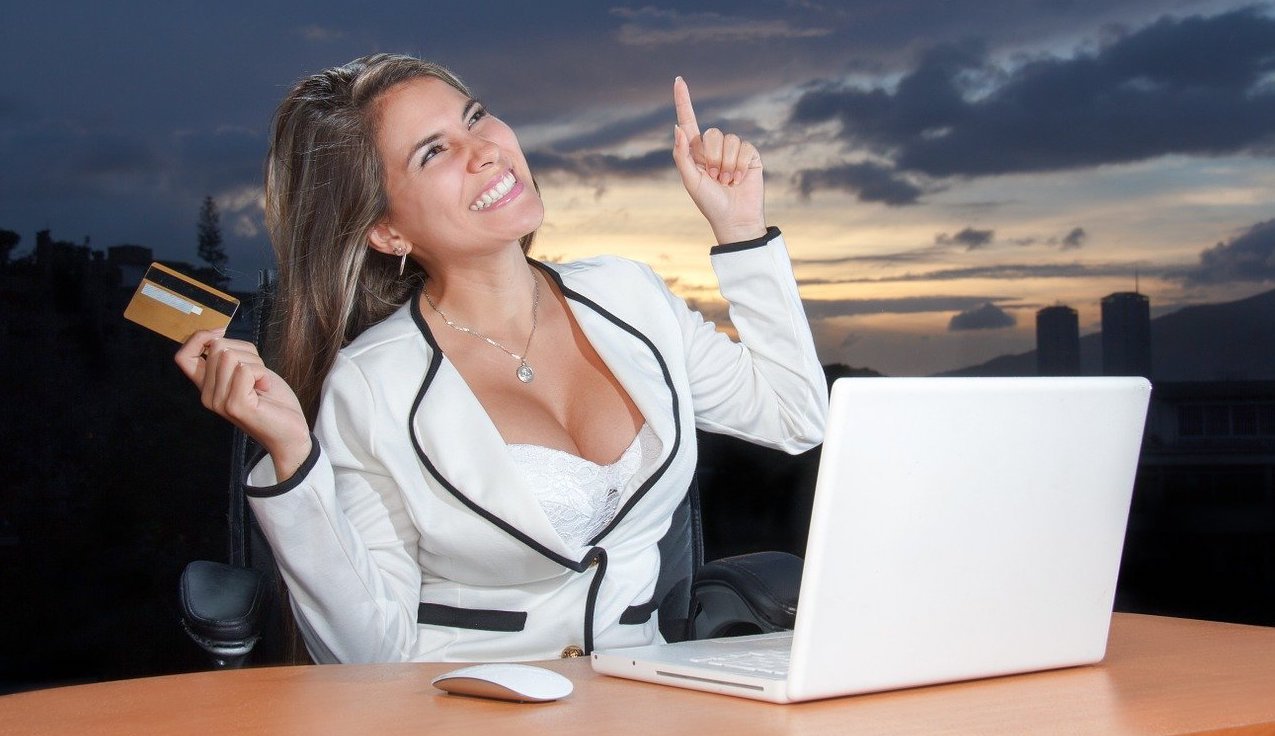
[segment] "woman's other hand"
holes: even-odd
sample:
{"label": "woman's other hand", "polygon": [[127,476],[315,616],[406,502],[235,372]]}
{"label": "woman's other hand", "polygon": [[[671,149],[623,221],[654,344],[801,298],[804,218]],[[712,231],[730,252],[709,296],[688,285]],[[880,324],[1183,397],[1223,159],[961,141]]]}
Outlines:
{"label": "woman's other hand", "polygon": [[765,235],[763,173],[760,155],[753,145],[733,134],[724,134],[716,128],[711,128],[701,134],[687,85],[680,76],[675,79],[673,91],[677,118],[674,134],[673,157],[685,187],[695,204],[708,221],[719,244],[751,240]]}
{"label": "woman's other hand", "polygon": [[223,330],[196,331],[175,354],[175,361],[184,374],[201,390],[201,402],[207,408],[231,422],[257,441],[272,457],[279,482],[291,477],[312,451],[308,424],[296,395],[281,377],[266,367],[255,346],[249,342],[225,338]]}

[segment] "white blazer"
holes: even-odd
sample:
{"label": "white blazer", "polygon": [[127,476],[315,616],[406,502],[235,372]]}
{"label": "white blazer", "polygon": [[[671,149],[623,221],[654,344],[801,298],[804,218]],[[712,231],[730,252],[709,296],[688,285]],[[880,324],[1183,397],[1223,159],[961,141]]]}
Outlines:
{"label": "white blazer", "polygon": [[652,597],[660,563],[657,544],[692,480],[696,464],[695,427],[795,453],[820,443],[827,409],[827,391],[781,234],[773,227],[763,239],[713,248],[711,259],[741,342],[733,342],[675,296],[648,266],[615,256],[564,264],[533,263],[557,283],[590,343],[623,386],[660,440],[661,450],[622,490],[619,511],[612,522],[584,546],[571,546],[556,532],[516,467],[499,432],[454,367],[439,350],[414,298],[341,351],[325,384],[315,428],[315,450],[295,475],[279,485],[268,457],[253,467],[248,479],[251,506],[277,558],[305,643],[316,662],[455,661],[542,659],[658,640]]}

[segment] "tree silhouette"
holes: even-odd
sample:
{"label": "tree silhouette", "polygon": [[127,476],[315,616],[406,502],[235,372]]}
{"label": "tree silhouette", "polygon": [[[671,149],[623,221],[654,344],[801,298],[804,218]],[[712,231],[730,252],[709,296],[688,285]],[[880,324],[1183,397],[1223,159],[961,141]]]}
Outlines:
{"label": "tree silhouette", "polygon": [[5,266],[8,262],[10,253],[20,241],[21,237],[19,233],[5,229],[0,229],[0,266]]}
{"label": "tree silhouette", "polygon": [[224,267],[228,259],[223,246],[219,212],[214,199],[210,196],[206,196],[200,210],[197,229],[198,235],[198,257],[210,266],[209,279],[220,285],[224,285],[229,280],[225,275]]}

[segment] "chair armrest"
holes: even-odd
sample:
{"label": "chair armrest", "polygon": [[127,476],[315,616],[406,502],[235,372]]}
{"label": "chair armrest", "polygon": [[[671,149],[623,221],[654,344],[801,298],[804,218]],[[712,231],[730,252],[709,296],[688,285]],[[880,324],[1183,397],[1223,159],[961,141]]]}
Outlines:
{"label": "chair armrest", "polygon": [[259,638],[259,619],[262,611],[264,591],[261,575],[255,570],[209,561],[195,561],[188,564],[182,573],[179,592],[184,627],[189,635],[222,666],[238,666]]}
{"label": "chair armrest", "polygon": [[715,560],[702,566],[692,585],[692,600],[694,615],[691,638],[697,639],[786,630],[794,628],[803,562],[800,558],[787,553],[771,551],[747,554]]}

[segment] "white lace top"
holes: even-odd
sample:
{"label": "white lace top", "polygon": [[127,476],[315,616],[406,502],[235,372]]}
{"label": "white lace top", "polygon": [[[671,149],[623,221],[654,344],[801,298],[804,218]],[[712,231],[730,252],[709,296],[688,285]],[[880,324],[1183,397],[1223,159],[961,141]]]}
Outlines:
{"label": "white lace top", "polygon": [[524,474],[554,528],[567,543],[580,547],[598,533],[614,518],[618,509],[621,493],[643,464],[655,459],[660,453],[661,443],[649,425],[644,424],[632,443],[616,461],[608,465],[599,465],[566,451],[529,444],[509,444],[508,448],[515,463]]}

